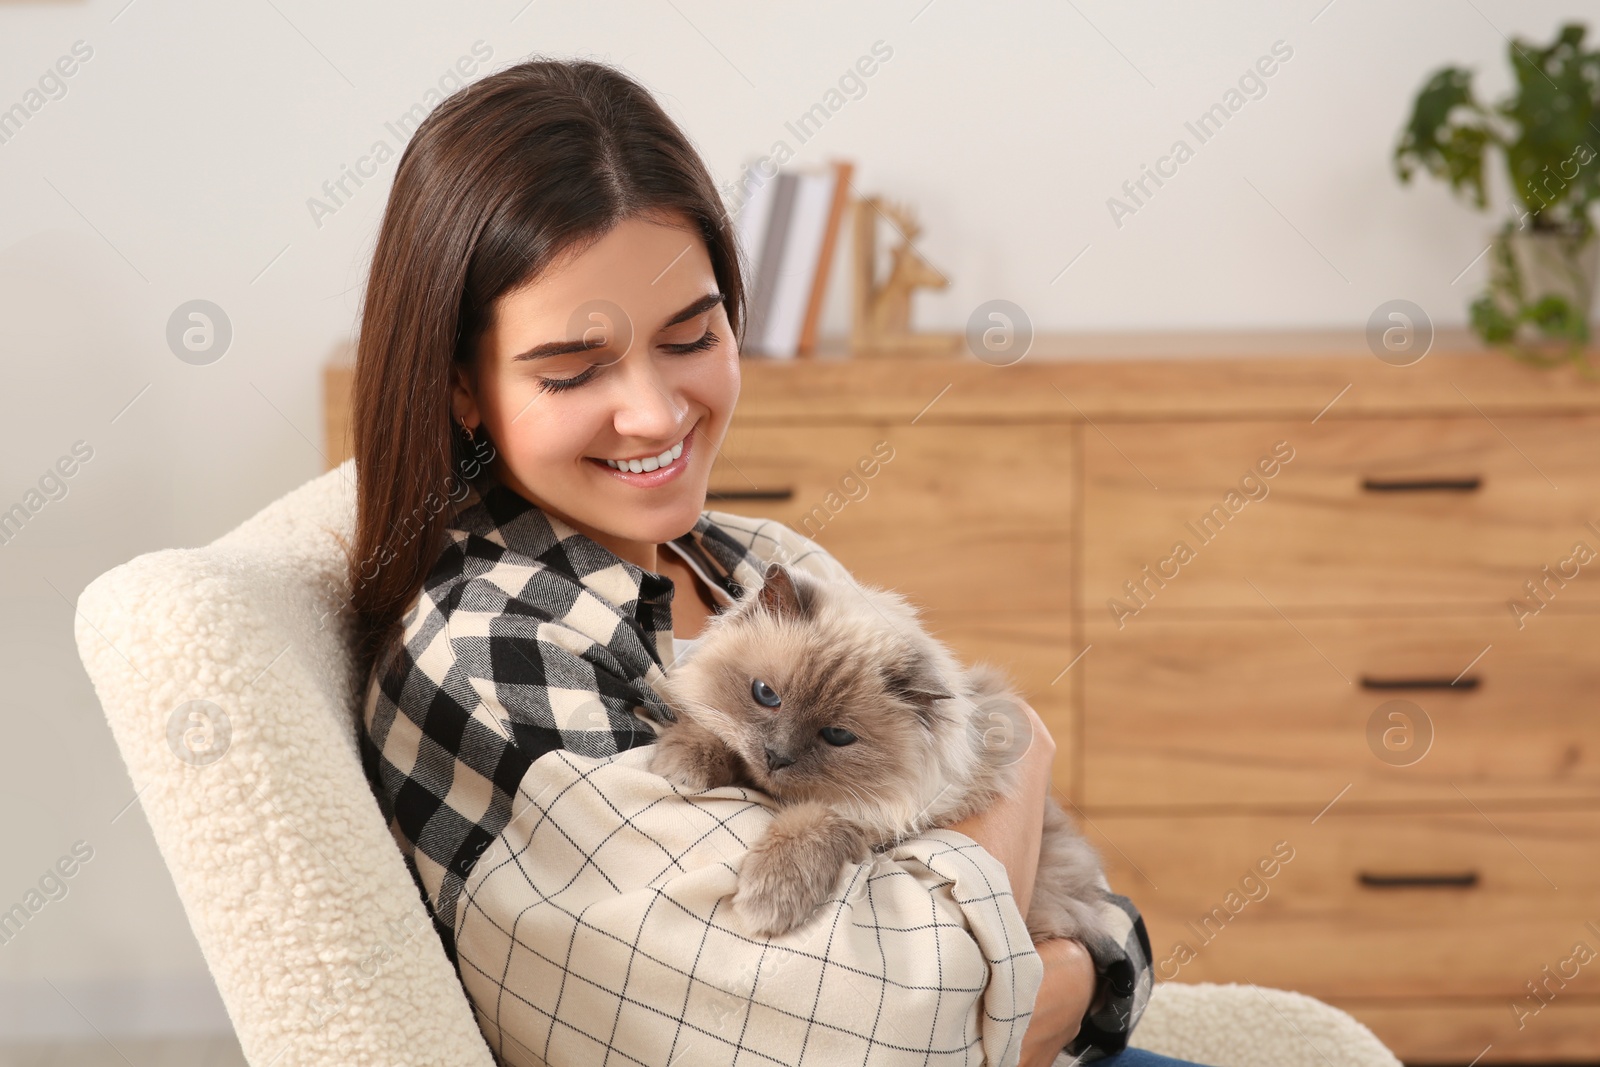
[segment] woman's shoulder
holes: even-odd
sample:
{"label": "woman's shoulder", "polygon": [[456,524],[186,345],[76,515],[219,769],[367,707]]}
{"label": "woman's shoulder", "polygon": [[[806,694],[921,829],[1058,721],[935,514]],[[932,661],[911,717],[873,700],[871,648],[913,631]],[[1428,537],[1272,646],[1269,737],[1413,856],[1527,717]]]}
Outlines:
{"label": "woman's shoulder", "polygon": [[584,600],[592,599],[583,583],[565,569],[526,551],[523,542],[508,542],[479,510],[475,515],[459,515],[447,525],[445,542],[401,615],[392,640],[374,665],[368,680],[369,690],[383,684],[383,675],[401,679],[422,666],[432,678],[444,678],[454,663],[465,655],[469,667],[482,668],[490,661],[496,639],[519,635],[539,643],[554,643],[571,649],[595,643],[592,637],[556,632],[581,629],[572,618]]}
{"label": "woman's shoulder", "polygon": [[758,570],[764,571],[767,565],[777,562],[824,578],[850,578],[848,570],[821,545],[776,519],[748,516],[708,509],[704,514],[704,522],[709,531],[726,538],[746,552]]}

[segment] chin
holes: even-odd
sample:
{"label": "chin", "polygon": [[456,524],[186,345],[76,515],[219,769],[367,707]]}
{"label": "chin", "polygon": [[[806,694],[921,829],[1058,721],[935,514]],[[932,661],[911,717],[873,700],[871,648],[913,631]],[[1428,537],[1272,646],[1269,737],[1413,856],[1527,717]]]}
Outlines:
{"label": "chin", "polygon": [[629,540],[659,544],[676,539],[692,530],[701,516],[705,503],[705,491],[694,494],[686,494],[683,498],[661,503],[636,516],[634,521],[621,523],[615,533]]}

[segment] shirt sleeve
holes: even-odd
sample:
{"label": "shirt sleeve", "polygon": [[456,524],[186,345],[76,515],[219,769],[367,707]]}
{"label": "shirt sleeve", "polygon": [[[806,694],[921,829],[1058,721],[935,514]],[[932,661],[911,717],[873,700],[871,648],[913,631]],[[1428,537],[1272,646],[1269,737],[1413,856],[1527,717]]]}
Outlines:
{"label": "shirt sleeve", "polygon": [[1109,1056],[1126,1048],[1133,1029],[1147,1005],[1153,984],[1152,954],[1148,935],[1141,915],[1128,897],[1112,893],[1103,907],[1106,927],[1116,936],[1117,945],[1092,949],[1098,984],[1104,995],[1096,998],[1100,1003],[1086,1014],[1078,1035],[1064,1050],[1078,1057],[1078,1063],[1088,1063]]}
{"label": "shirt sleeve", "polygon": [[771,800],[735,786],[686,795],[648,769],[649,747],[601,759],[558,750],[534,762],[518,790],[516,813],[466,877],[455,937],[462,980],[492,1049],[506,1064],[608,1062],[655,1065],[746,1063],[799,1064],[1016,1064],[1043,970],[997,860],[959,832],[935,830],[844,869],[833,895],[803,927],[774,940],[746,935],[729,909],[740,858],[771,822]]}

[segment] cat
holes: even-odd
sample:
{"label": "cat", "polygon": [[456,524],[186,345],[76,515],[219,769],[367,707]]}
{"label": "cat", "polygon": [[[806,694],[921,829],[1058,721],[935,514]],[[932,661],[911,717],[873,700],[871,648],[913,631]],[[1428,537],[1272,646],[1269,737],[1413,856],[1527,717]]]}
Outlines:
{"label": "cat", "polygon": [[[1016,709],[999,727],[1021,721],[1020,702],[1003,675],[990,667],[963,668],[948,649],[923,628],[914,608],[899,595],[844,579],[823,579],[773,563],[761,584],[711,620],[692,654],[669,670],[658,691],[672,716],[660,723],[650,769],[689,791],[737,784],[765,792],[780,805],[767,832],[743,859],[731,908],[748,929],[771,938],[801,926],[834,891],[844,866],[866,860],[873,849],[974,814],[1014,787],[1015,744],[996,744],[998,707]],[[1033,939],[1076,937],[1098,957],[1097,945],[1110,941],[1100,907],[1108,892],[1098,855],[1052,798],[1047,798],[1040,858],[1026,925]]]}

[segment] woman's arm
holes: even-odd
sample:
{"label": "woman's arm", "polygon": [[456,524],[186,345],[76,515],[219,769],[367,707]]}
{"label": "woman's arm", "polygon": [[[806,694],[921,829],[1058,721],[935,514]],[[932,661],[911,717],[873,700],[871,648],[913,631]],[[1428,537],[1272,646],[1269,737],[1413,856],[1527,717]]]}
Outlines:
{"label": "woman's arm", "polygon": [[1046,726],[1031,706],[1023,702],[1031,735],[1030,742],[1019,764],[1016,792],[1002,796],[983,811],[952,824],[949,828],[965,834],[980,844],[1006,868],[1018,910],[1026,915],[1030,906],[1041,842],[1045,804],[1050,789],[1052,768],[1056,745]]}
{"label": "woman's arm", "polygon": [[[1019,910],[1026,916],[1036,875],[1044,809],[1050,788],[1055,744],[1045,724],[1030,705],[1023,704],[1032,738],[1018,768],[1017,791],[999,799],[983,811],[949,827],[975,839],[1006,868]],[[1098,990],[1095,962],[1080,942],[1061,938],[1036,945],[1044,966],[1044,977],[1024,1039],[1021,1067],[1047,1067],[1078,1034]]]}

